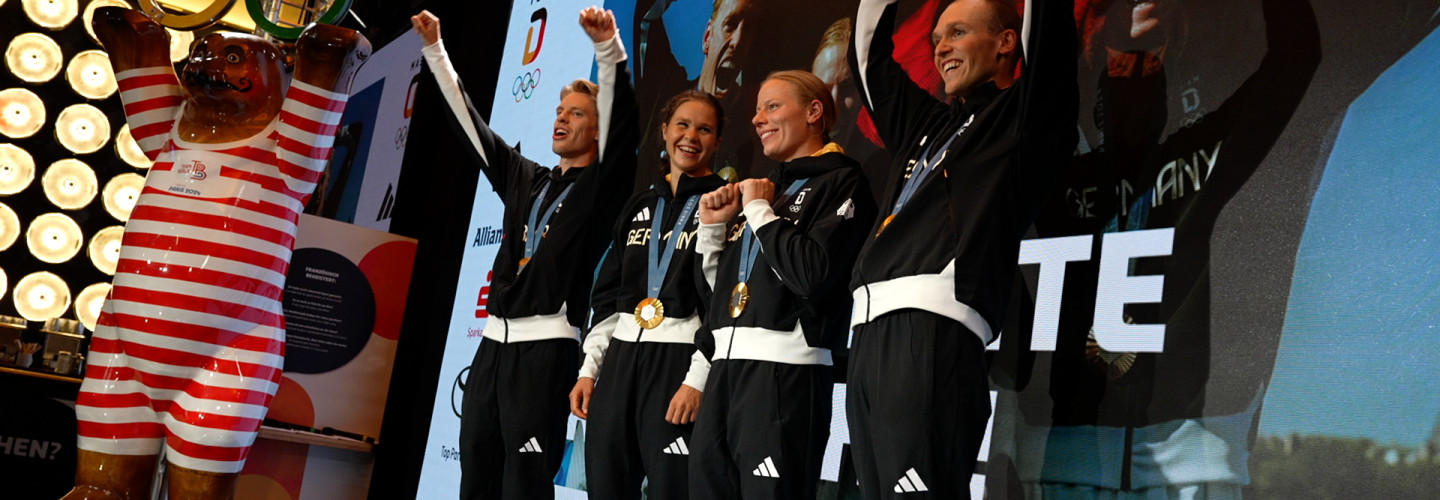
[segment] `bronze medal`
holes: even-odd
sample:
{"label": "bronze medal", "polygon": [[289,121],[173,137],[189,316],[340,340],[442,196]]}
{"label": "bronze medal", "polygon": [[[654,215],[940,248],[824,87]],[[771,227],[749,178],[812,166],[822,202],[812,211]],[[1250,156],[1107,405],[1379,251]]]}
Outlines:
{"label": "bronze medal", "polygon": [[653,329],[659,326],[665,320],[663,303],[657,298],[650,297],[640,301],[635,310],[635,321],[644,329]]}
{"label": "bronze medal", "polygon": [[519,267],[523,269],[530,261],[532,259],[529,257],[522,257],[519,261]]}
{"label": "bronze medal", "polygon": [[729,303],[730,314],[732,318],[738,318],[745,310],[750,299],[750,294],[746,282],[738,282],[732,290]]}

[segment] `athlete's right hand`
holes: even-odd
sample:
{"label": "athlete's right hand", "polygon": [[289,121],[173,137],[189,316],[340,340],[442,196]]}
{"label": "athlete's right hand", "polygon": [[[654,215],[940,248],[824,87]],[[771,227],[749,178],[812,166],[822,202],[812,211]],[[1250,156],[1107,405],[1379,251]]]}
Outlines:
{"label": "athlete's right hand", "polygon": [[441,38],[440,29],[440,23],[439,18],[427,10],[423,10],[418,14],[411,17],[412,25],[416,32],[420,34],[425,46],[429,46],[439,42]]}
{"label": "athlete's right hand", "polygon": [[569,396],[570,400],[572,414],[581,419],[588,419],[588,410],[595,385],[595,379],[588,377],[581,377],[577,381]]}
{"label": "athlete's right hand", "polygon": [[708,224],[727,223],[738,214],[741,208],[740,200],[741,196],[736,184],[727,184],[715,190],[702,196],[699,205],[699,215],[701,224]]}

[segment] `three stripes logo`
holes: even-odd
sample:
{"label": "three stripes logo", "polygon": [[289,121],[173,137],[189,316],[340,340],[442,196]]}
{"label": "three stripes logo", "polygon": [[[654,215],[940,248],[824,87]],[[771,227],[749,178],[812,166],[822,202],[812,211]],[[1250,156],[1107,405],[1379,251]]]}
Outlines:
{"label": "three stripes logo", "polygon": [[650,221],[651,217],[651,209],[648,207],[644,207],[632,220],[632,222],[641,222]]}
{"label": "three stripes logo", "polygon": [[519,450],[520,453],[542,453],[542,450],[538,443],[537,439],[535,437],[531,437]]}
{"label": "three stripes logo", "polygon": [[779,478],[779,474],[773,462],[772,458],[767,456],[757,467],[753,472],[753,475],[761,477]]}
{"label": "three stripes logo", "polygon": [[681,455],[689,456],[690,453],[683,437],[678,438],[672,443],[662,450],[664,454]]}
{"label": "three stripes logo", "polygon": [[897,493],[920,492],[924,492],[928,491],[928,487],[923,482],[914,468],[910,468],[899,480],[893,491]]}

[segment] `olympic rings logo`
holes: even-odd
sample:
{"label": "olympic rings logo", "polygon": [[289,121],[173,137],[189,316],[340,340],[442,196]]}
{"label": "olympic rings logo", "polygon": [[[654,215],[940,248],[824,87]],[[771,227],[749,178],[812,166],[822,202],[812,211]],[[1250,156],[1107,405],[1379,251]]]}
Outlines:
{"label": "olympic rings logo", "polygon": [[532,97],[536,88],[540,85],[541,74],[541,70],[537,68],[532,71],[517,76],[512,86],[512,95],[517,103]]}

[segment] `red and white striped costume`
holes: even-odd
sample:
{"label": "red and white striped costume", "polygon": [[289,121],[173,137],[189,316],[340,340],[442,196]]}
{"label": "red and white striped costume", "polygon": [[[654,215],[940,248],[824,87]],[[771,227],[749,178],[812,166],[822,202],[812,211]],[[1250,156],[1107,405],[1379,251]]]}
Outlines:
{"label": "red and white striped costume", "polygon": [[292,81],[278,120],[253,138],[224,144],[186,143],[172,133],[183,106],[182,89],[171,67],[127,70],[116,75],[133,137],[155,162],[126,228],[111,294],[103,307],[90,349],[89,365],[77,402],[79,449],[115,455],[158,454],[163,438],[170,463],[186,468],[221,473],[239,473],[278,386],[283,364],[285,329],[281,299],[299,216],[325,165],[348,96]]}

